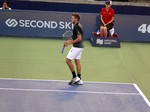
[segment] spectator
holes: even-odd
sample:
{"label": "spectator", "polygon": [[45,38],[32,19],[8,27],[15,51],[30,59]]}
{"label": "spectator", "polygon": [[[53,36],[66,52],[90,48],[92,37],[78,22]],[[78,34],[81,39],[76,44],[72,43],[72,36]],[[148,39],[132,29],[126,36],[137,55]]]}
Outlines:
{"label": "spectator", "polygon": [[112,2],[113,1],[107,0],[106,0],[106,4],[105,2],[106,7],[101,9],[100,16],[101,25],[100,26],[100,36],[103,37],[108,37],[108,33],[110,29],[111,30],[114,26],[114,17],[115,13],[114,9],[111,8]]}
{"label": "spectator", "polygon": [[9,2],[7,1],[3,1],[3,5],[0,9],[3,10],[11,10],[11,8],[9,6]]}

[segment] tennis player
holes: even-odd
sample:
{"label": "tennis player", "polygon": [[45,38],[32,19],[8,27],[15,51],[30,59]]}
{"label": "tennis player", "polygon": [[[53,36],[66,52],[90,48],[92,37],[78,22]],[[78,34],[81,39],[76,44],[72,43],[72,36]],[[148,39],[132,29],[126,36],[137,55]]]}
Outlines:
{"label": "tennis player", "polygon": [[[80,15],[76,13],[73,13],[72,16],[71,20],[74,25],[72,39],[69,40],[64,42],[64,44],[66,47],[71,44],[73,45],[69,52],[68,53],[67,57],[66,58],[66,62],[69,68],[72,73],[72,78],[70,82],[69,81],[69,85],[76,84],[82,85],[83,83],[83,81],[81,79],[81,66],[80,61],[82,53],[84,47],[83,42],[83,30],[81,25],[79,21],[80,21]],[[73,59],[75,62],[77,73],[78,74],[76,74],[73,63],[72,62]]]}
{"label": "tennis player", "polygon": [[114,26],[114,18],[115,12],[113,8],[111,8],[112,2],[113,1],[107,0],[106,0],[106,4],[105,2],[106,7],[101,9],[100,16],[101,25],[100,26],[100,36],[103,37],[108,37],[108,33],[110,29],[111,30]]}

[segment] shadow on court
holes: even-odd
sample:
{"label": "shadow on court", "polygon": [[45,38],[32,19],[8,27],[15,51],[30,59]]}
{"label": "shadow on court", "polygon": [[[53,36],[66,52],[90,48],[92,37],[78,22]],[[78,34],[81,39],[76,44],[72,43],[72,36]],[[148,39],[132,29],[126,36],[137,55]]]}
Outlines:
{"label": "shadow on court", "polygon": [[85,82],[85,84],[81,86],[76,85],[72,86],[69,86],[67,82],[63,81],[52,81],[32,80],[10,79],[0,79],[0,108],[1,112],[150,112],[150,104],[149,102],[139,89],[136,84],[111,83],[103,83]]}

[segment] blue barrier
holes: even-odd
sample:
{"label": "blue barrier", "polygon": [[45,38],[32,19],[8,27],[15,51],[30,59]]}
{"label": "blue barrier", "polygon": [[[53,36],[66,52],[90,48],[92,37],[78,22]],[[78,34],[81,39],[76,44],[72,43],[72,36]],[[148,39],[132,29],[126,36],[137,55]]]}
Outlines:
{"label": "blue barrier", "polygon": [[94,47],[109,47],[120,48],[121,47],[120,43],[120,39],[117,35],[117,37],[106,37],[108,38],[104,37],[98,37],[93,34],[92,34],[90,38],[91,45]]}
{"label": "blue barrier", "polygon": [[[0,35],[24,36],[37,37],[55,38],[62,37],[63,33],[68,30],[72,30],[73,28],[73,26],[71,22],[71,17],[72,13],[57,12],[39,11],[30,11],[20,10],[2,11],[1,9],[0,14],[1,15],[0,22],[1,29],[0,31]],[[95,28],[96,24],[92,24],[96,22],[96,18],[97,14],[91,14],[81,13],[81,22],[83,26],[83,27],[86,31],[84,33],[84,38],[89,38],[89,35],[90,37],[92,31],[96,29]]]}
{"label": "blue barrier", "polygon": [[142,42],[150,42],[150,16],[146,16],[132,15],[116,15],[115,20],[115,27],[116,31],[119,35],[121,39],[121,41],[127,41]]}
{"label": "blue barrier", "polygon": [[[62,37],[63,33],[67,30],[72,30],[73,26],[71,22],[71,12],[59,12],[39,11],[32,11],[20,10],[2,11],[1,9],[0,14],[1,15],[0,22],[0,27],[1,27],[0,31],[0,35],[5,35],[22,36],[39,37],[43,38],[44,37],[49,38],[53,37],[55,38]],[[115,19],[115,31],[120,37],[120,41],[125,41],[144,42],[150,42],[150,16],[130,15],[124,15],[116,14]],[[83,25],[84,33],[84,38],[88,40],[91,36],[92,32],[96,31],[99,27],[99,13],[80,13],[81,17],[81,24]]]}

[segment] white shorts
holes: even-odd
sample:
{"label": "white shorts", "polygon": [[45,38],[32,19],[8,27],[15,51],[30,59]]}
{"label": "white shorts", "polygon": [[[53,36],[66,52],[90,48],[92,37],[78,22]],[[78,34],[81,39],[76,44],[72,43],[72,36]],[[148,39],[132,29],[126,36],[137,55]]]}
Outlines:
{"label": "white shorts", "polygon": [[83,48],[72,47],[69,52],[67,56],[67,58],[71,60],[76,59],[80,59],[82,54]]}

